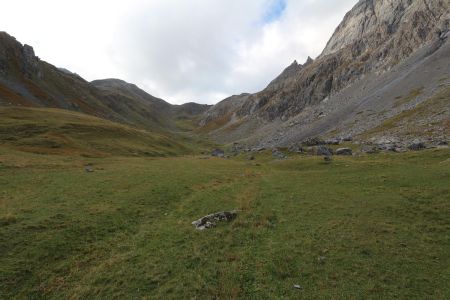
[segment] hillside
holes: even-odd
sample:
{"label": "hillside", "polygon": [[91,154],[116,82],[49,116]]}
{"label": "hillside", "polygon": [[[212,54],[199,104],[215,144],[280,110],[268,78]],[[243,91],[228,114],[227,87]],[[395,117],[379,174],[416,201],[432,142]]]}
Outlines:
{"label": "hillside", "polygon": [[68,156],[100,157],[111,156],[161,156],[190,154],[198,152],[205,143],[197,143],[185,137],[176,135],[166,135],[135,128],[84,114],[60,109],[36,108],[0,107],[0,145],[11,150],[43,154],[52,154]]}
{"label": "hillside", "polygon": [[80,112],[113,121],[136,126],[160,132],[176,129],[176,121],[179,117],[188,118],[194,118],[209,107],[205,105],[190,104],[188,109],[183,110],[183,106],[175,106],[150,95],[136,86],[117,79],[99,80],[91,83],[65,69],[59,69],[41,60],[36,56],[32,47],[28,45],[23,45],[5,32],[0,32],[0,106],[16,106],[57,108]]}
{"label": "hillside", "polygon": [[[252,145],[265,146],[287,146],[313,136],[339,136],[358,135],[365,131],[378,126],[385,120],[417,106],[450,85],[450,48],[449,44],[450,4],[448,0],[418,1],[383,1],[361,0],[345,17],[332,36],[322,54],[315,61],[309,58],[305,64],[294,63],[290,66],[264,90],[255,94],[235,97],[230,104],[230,99],[225,100],[227,110],[221,102],[204,113],[201,124],[209,130],[210,136],[223,143],[238,141]],[[405,97],[415,90],[421,90],[413,97]],[[404,98],[400,106],[398,98]],[[443,106],[442,110],[447,110],[448,106]]]}

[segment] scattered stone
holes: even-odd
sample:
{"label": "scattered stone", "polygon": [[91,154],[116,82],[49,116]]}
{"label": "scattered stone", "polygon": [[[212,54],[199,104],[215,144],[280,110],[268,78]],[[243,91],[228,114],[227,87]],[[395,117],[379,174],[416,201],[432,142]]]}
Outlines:
{"label": "scattered stone", "polygon": [[258,148],[254,148],[250,151],[255,152],[261,152],[267,149],[263,148],[265,147],[256,147]]}
{"label": "scattered stone", "polygon": [[326,144],[329,145],[339,145],[341,142],[341,140],[337,138],[333,138],[335,139],[330,139],[325,141]]}
{"label": "scattered stone", "polygon": [[392,151],[392,152],[394,151],[396,147],[395,148],[395,144],[380,144],[377,146],[378,150],[383,151]]}
{"label": "scattered stone", "polygon": [[225,211],[212,214],[203,217],[191,223],[197,230],[202,230],[212,228],[216,226],[217,222],[223,221],[227,221],[227,222],[231,221],[237,217],[237,212],[238,211],[235,210],[231,211]]}
{"label": "scattered stone", "polygon": [[402,147],[396,146],[393,151],[397,153],[401,153],[406,152],[406,149]]}
{"label": "scattered stone", "polygon": [[326,257],[324,256],[319,256],[317,259],[318,262],[322,264],[325,263],[326,259]]}
{"label": "scattered stone", "polygon": [[272,156],[277,159],[285,159],[288,157],[285,154],[280,151],[276,149],[275,148],[272,152]]}
{"label": "scattered stone", "polygon": [[291,145],[288,149],[289,152],[294,153],[302,153],[304,150],[301,146],[297,144],[292,144],[294,145]]}
{"label": "scattered stone", "polygon": [[301,289],[303,288],[299,285],[297,284],[293,286],[295,289]]}
{"label": "scattered stone", "polygon": [[325,142],[322,140],[316,137],[317,138],[311,138],[307,139],[302,143],[307,146],[312,146],[325,145]]}
{"label": "scattered stone", "polygon": [[84,168],[86,173],[90,173],[94,172],[94,169],[92,164],[88,164],[87,166],[86,164]]}
{"label": "scattered stone", "polygon": [[368,145],[363,145],[360,150],[363,153],[374,154],[379,152],[379,150],[376,146]]}
{"label": "scattered stone", "polygon": [[211,154],[212,156],[217,157],[223,158],[225,156],[225,152],[223,150],[219,149],[215,149]]}
{"label": "scattered stone", "polygon": [[315,146],[317,147],[313,147],[313,149],[314,155],[321,156],[332,156],[333,154],[333,150],[324,146]]}
{"label": "scattered stone", "polygon": [[351,156],[353,154],[352,149],[348,148],[340,148],[336,150],[336,155],[349,156]]}
{"label": "scattered stone", "polygon": [[417,140],[415,140],[408,148],[413,151],[418,151],[426,149],[426,145],[424,143]]}
{"label": "scattered stone", "polygon": [[342,140],[346,142],[350,142],[354,140],[353,139],[351,136],[346,136],[348,137],[343,137]]}

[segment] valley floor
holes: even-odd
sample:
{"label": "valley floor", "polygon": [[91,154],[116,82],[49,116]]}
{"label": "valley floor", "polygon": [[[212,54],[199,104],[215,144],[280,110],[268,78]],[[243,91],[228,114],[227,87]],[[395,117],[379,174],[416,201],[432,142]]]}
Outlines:
{"label": "valley floor", "polygon": [[[230,159],[204,159],[192,156],[168,158],[90,158],[24,153],[0,147],[0,298],[108,299],[235,298],[269,299],[284,298],[325,299],[450,299],[450,151],[445,149],[403,154],[383,154],[335,159],[330,163],[324,162],[322,158],[299,156],[276,162],[268,153],[258,154],[253,162],[243,156]],[[205,231],[196,231],[190,222],[210,213],[233,209],[241,209],[236,220]],[[92,164],[93,173],[84,171],[86,164]]]}

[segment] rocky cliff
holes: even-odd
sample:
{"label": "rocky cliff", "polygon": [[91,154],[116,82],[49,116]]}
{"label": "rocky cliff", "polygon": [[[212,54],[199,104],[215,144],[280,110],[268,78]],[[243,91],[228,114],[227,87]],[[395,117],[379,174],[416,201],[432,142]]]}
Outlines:
{"label": "rocky cliff", "polygon": [[[308,132],[304,127],[311,127],[303,121],[308,117],[312,122],[317,117],[326,119],[327,115],[323,112],[315,112],[320,107],[330,107],[341,108],[347,104],[342,97],[342,91],[349,90],[365,77],[372,76],[379,78],[385,76],[419,51],[423,52],[410,63],[417,65],[447,44],[449,34],[450,8],[449,0],[360,0],[345,17],[332,36],[322,54],[314,61],[310,59],[303,65],[295,62],[290,66],[264,90],[258,93],[246,96],[245,102],[240,99],[233,105],[227,104],[231,111],[216,113],[224,108],[221,102],[204,114],[204,125],[214,121],[214,115],[228,115],[229,122],[213,130],[212,135],[224,142],[231,141],[236,138],[251,139],[251,143],[257,143],[262,140],[278,143],[286,143],[288,139],[283,136],[283,127],[296,127],[298,131]],[[332,129],[328,125],[325,132],[316,131],[310,134],[324,134]],[[367,95],[363,93],[358,94],[361,100]],[[407,73],[398,72],[397,79]],[[358,93],[345,95],[349,99]],[[398,91],[398,96],[409,91]],[[422,88],[421,84],[417,83],[417,88]],[[344,120],[345,116],[341,115],[339,119]],[[303,122],[298,119],[301,114]],[[264,127],[264,133],[259,130]],[[381,83],[377,88],[382,89]],[[300,122],[304,126],[297,126]],[[328,115],[333,114],[329,110]]]}

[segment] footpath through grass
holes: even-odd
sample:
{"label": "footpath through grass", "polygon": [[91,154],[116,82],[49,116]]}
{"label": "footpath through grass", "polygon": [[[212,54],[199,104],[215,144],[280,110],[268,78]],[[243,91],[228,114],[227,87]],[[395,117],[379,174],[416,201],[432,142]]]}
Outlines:
{"label": "footpath through grass", "polygon": [[[255,161],[248,161],[244,158],[203,160],[195,157],[169,158],[111,158],[95,159],[40,155],[0,149],[0,298],[145,299],[183,299],[240,298],[265,299],[288,298],[321,299],[450,299],[450,151],[444,150],[415,153],[339,158],[328,164],[317,158],[299,156],[283,161],[275,161],[267,154],[258,155]],[[241,209],[237,220],[203,232],[195,231],[190,223],[205,214],[230,209]],[[83,165],[93,163],[94,173],[85,173]],[[296,283],[303,288],[294,290]]]}

